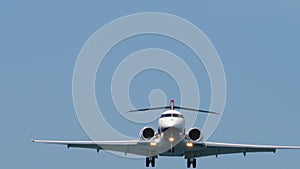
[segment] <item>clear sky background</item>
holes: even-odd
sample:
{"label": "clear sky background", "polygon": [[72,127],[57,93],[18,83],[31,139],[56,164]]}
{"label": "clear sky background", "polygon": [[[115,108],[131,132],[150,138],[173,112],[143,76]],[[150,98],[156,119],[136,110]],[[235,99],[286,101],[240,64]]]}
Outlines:
{"label": "clear sky background", "polygon": [[[165,12],[187,19],[201,29],[211,40],[218,52],[223,63],[227,78],[227,101],[222,121],[210,141],[215,141],[260,144],[300,145],[300,111],[299,107],[300,85],[300,42],[300,3],[295,0],[255,0],[247,2],[235,0],[223,1],[119,1],[100,2],[96,1],[54,1],[42,2],[37,0],[21,1],[0,1],[0,116],[0,168],[10,169],[21,168],[113,168],[145,168],[145,159],[129,159],[102,152],[98,155],[95,150],[69,149],[63,146],[35,144],[31,143],[29,129],[33,128],[33,137],[42,139],[83,140],[89,139],[80,126],[73,107],[72,96],[72,75],[75,62],[81,48],[89,36],[105,24],[121,16],[139,12]],[[300,151],[292,150],[279,150],[275,155],[271,153],[250,154],[245,158],[241,154],[202,158],[198,159],[198,168],[212,169],[219,168],[269,168],[278,169],[287,168],[294,169],[299,168]],[[130,90],[139,91],[131,96],[136,107],[148,106],[148,91],[158,87],[166,90],[167,98],[179,100],[180,96],[176,94],[176,87],[169,88],[166,84],[173,83],[172,79],[161,73],[149,71],[137,76]],[[110,55],[126,53],[145,47],[159,47],[177,51],[194,70],[202,63],[196,63],[182,52],[180,44],[162,45],[169,40],[148,36],[129,40],[127,49],[121,46]],[[142,125],[130,123],[109,113],[116,113],[110,97],[97,93],[98,98],[104,106],[105,117],[120,131],[132,137],[137,137]],[[201,107],[208,108],[210,99],[209,92],[209,84],[205,70],[200,69],[197,79],[201,86]],[[182,158],[173,158],[159,157],[156,168],[186,168],[186,161]],[[195,126],[201,127],[205,115],[199,115]],[[100,74],[95,84],[103,82],[103,78],[110,78]],[[108,56],[107,63],[115,64],[118,60]],[[165,80],[155,83],[150,82],[159,76]],[[98,70],[107,68],[103,66]],[[100,72],[105,74],[105,70]]]}

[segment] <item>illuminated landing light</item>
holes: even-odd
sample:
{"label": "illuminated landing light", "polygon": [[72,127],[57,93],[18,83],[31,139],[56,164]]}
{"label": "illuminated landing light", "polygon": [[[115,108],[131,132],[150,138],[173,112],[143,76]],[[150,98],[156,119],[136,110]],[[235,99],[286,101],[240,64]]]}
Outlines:
{"label": "illuminated landing light", "polygon": [[156,146],[158,144],[155,142],[150,142],[150,146]]}
{"label": "illuminated landing light", "polygon": [[171,142],[174,142],[175,141],[174,137],[170,137],[168,140]]}
{"label": "illuminated landing light", "polygon": [[193,147],[193,143],[189,142],[187,144],[186,142],[186,146],[189,148],[192,148]]}

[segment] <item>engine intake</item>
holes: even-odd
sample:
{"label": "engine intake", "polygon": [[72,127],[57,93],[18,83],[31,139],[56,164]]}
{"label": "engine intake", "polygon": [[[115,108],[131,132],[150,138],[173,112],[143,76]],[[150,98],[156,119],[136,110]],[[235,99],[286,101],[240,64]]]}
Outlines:
{"label": "engine intake", "polygon": [[155,130],[151,127],[145,127],[140,131],[140,135],[143,140],[148,140],[152,138],[152,136],[153,138],[155,134]]}
{"label": "engine intake", "polygon": [[192,128],[188,131],[187,136],[187,138],[193,141],[200,141],[202,138],[202,133],[200,129],[196,128]]}

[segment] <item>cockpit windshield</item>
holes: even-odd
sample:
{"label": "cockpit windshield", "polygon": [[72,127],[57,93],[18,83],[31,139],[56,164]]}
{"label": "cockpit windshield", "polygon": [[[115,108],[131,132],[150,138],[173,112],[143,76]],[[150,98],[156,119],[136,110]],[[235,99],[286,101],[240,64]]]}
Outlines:
{"label": "cockpit windshield", "polygon": [[176,117],[183,118],[183,115],[181,114],[174,114],[170,113],[168,114],[162,114],[160,118],[169,117]]}

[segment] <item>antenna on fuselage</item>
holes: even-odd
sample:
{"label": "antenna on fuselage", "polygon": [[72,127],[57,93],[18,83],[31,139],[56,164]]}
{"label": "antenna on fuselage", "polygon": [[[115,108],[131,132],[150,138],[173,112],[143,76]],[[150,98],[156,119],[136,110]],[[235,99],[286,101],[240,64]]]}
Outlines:
{"label": "antenna on fuselage", "polygon": [[216,112],[210,111],[199,109],[188,108],[179,106],[175,106],[174,100],[170,100],[170,106],[156,107],[148,108],[146,108],[138,109],[125,111],[128,112],[133,112],[144,111],[153,110],[164,109],[168,109],[172,110],[179,109],[185,110],[198,112],[210,114],[218,114],[216,115],[221,114]]}

